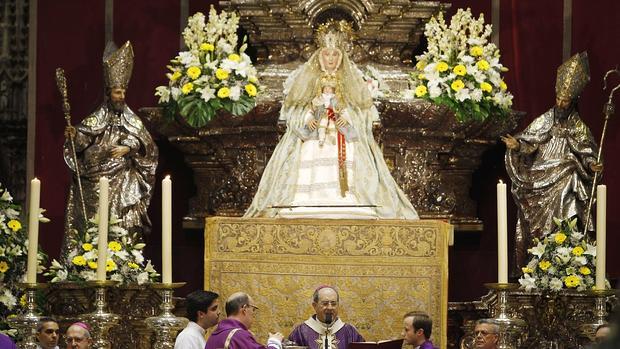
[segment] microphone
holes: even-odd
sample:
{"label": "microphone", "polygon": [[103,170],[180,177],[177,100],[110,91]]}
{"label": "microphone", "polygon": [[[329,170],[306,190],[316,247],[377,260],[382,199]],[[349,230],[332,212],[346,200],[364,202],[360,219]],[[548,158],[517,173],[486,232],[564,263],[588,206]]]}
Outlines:
{"label": "microphone", "polygon": [[332,323],[333,319],[333,314],[329,313],[328,313],[326,314],[325,315],[325,323],[329,325],[330,324]]}
{"label": "microphone", "polygon": [[325,332],[325,337],[324,341],[325,341],[324,345],[324,349],[329,349],[329,344],[328,339],[329,331],[333,318],[333,314],[329,313],[325,314],[325,322],[327,326],[327,328]]}

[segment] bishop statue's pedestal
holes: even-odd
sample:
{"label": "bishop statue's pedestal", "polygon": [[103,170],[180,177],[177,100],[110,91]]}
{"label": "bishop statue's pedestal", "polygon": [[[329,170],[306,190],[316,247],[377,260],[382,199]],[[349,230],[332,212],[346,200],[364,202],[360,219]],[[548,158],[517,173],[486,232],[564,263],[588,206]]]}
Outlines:
{"label": "bishop statue's pedestal", "polygon": [[453,240],[452,226],[444,222],[432,220],[333,220],[311,219],[259,219],[212,217],[206,219],[205,236],[205,289],[214,290],[225,297],[237,291],[246,291],[260,308],[260,314],[252,329],[260,341],[265,342],[269,331],[277,330],[287,335],[295,325],[305,320],[312,314],[311,299],[314,289],[321,284],[334,285],[338,290],[341,298],[339,317],[355,326],[367,340],[380,340],[401,336],[403,315],[408,311],[417,310],[426,312],[434,319],[433,339],[436,346],[445,347],[447,338],[448,272],[448,246]]}

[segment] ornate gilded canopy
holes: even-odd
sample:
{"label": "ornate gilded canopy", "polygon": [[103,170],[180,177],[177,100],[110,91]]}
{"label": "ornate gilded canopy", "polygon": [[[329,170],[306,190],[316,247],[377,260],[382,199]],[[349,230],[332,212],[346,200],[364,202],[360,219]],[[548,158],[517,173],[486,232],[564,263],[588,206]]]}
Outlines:
{"label": "ornate gilded canopy", "polygon": [[299,59],[306,60],[315,49],[314,42],[314,28],[330,19],[344,19],[350,21],[356,30],[357,39],[351,57],[357,62],[373,61],[377,63],[392,64],[410,63],[413,51],[418,44],[426,22],[431,16],[451,6],[437,1],[382,0],[230,0],[219,2],[222,7],[237,11],[241,17],[240,25],[248,32],[250,43],[257,48],[257,55],[260,62],[285,63]]}

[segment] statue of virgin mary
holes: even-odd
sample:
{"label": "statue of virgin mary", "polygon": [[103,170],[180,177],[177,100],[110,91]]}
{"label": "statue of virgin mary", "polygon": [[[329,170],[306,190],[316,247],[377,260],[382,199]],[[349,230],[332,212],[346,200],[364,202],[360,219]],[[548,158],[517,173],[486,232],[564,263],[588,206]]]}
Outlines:
{"label": "statue of virgin mary", "polygon": [[391,219],[417,219],[418,215],[409,200],[395,182],[388,169],[379,146],[373,138],[372,126],[379,116],[361,72],[347,55],[348,37],[353,30],[346,21],[332,22],[321,25],[317,33],[317,43],[319,47],[309,60],[293,72],[284,84],[284,100],[279,117],[286,122],[287,130],[276,147],[261,179],[256,195],[244,217]]}

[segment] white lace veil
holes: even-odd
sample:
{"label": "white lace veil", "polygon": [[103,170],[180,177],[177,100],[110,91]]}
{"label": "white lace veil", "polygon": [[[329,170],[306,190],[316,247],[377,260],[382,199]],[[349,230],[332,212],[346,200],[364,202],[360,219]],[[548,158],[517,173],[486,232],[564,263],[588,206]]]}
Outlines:
{"label": "white lace veil", "polygon": [[[284,88],[285,97],[283,107],[285,109],[307,106],[316,95],[321,77],[323,73],[320,67],[319,56],[322,48],[318,48],[312,55],[308,61],[291,74],[285,83]],[[361,71],[356,67],[355,63],[351,62],[345,50],[341,48],[342,56],[342,62],[336,73],[336,79],[338,83],[339,94],[341,95],[345,104],[349,107],[363,110],[369,108],[373,105],[373,101],[362,75]]]}

